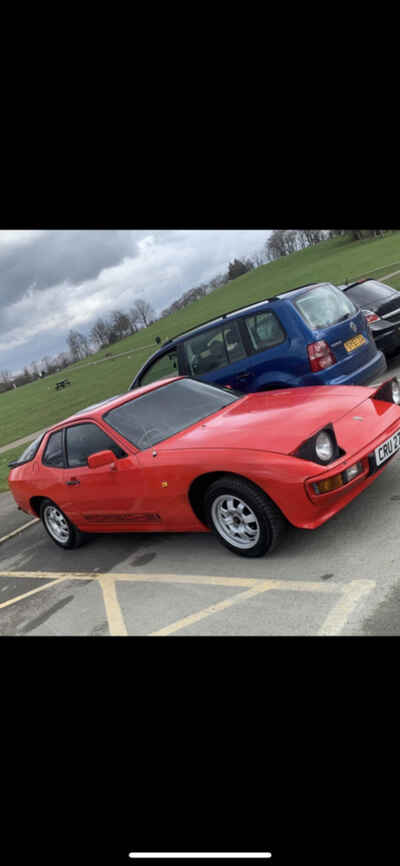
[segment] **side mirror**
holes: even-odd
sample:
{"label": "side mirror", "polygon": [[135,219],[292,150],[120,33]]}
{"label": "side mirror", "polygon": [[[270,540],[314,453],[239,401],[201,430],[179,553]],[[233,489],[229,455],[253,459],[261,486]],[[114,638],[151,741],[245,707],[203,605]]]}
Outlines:
{"label": "side mirror", "polygon": [[110,465],[110,468],[115,468],[117,467],[110,464],[115,464],[116,460],[114,453],[110,450],[104,450],[88,456],[88,466],[93,469],[108,465]]}

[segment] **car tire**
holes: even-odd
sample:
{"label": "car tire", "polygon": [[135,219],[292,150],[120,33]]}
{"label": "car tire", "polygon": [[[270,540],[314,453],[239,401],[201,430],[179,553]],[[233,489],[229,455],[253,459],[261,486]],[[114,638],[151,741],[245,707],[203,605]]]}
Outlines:
{"label": "car tire", "polygon": [[79,530],[66,516],[60,508],[51,499],[46,499],[42,501],[40,509],[40,518],[46,531],[54,543],[65,549],[73,549],[82,545],[87,539],[87,535]]}
{"label": "car tire", "polygon": [[222,544],[235,554],[246,557],[259,557],[271,552],[277,547],[287,527],[287,521],[282,513],[261,489],[256,487],[250,482],[226,475],[210,485],[205,495],[204,504],[207,523]]}

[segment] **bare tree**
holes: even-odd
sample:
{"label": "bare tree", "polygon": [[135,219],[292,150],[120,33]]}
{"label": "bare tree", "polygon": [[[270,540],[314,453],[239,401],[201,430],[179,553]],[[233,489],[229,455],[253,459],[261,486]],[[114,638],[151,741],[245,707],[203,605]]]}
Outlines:
{"label": "bare tree", "polygon": [[130,324],[130,334],[136,333],[139,328],[140,314],[137,308],[132,307],[127,314]]}
{"label": "bare tree", "polygon": [[284,231],[280,229],[274,230],[267,240],[265,247],[265,250],[270,259],[273,260],[280,258],[282,256],[286,255],[286,246],[284,236]]}
{"label": "bare tree", "polygon": [[71,355],[74,362],[82,359],[88,356],[90,352],[87,338],[81,333],[77,331],[70,330],[67,340]]}
{"label": "bare tree", "polygon": [[146,328],[150,324],[151,320],[155,318],[155,313],[153,308],[151,304],[143,299],[138,299],[135,303],[134,307],[138,311],[140,319]]}
{"label": "bare tree", "polygon": [[100,348],[109,344],[111,327],[109,323],[101,317],[99,317],[94,324],[91,330],[89,335],[91,340],[100,347]]}
{"label": "bare tree", "polygon": [[315,245],[319,243],[324,237],[324,234],[322,230],[303,229],[297,231],[298,236],[301,247],[302,248]]}
{"label": "bare tree", "polygon": [[55,362],[49,356],[45,356],[45,357],[41,359],[42,369],[43,372],[47,375],[48,375],[55,371]]}
{"label": "bare tree", "polygon": [[12,381],[11,376],[8,370],[5,369],[0,372],[0,382],[2,386],[2,390],[8,390],[12,388]]}
{"label": "bare tree", "polygon": [[37,380],[39,377],[39,372],[37,364],[34,360],[29,366],[31,373],[32,380]]}
{"label": "bare tree", "polygon": [[63,369],[70,365],[70,361],[67,354],[63,352],[58,355],[55,360],[58,368]]}
{"label": "bare tree", "polygon": [[121,339],[125,336],[131,333],[131,327],[130,320],[126,314],[118,310],[114,310],[111,315],[111,324],[112,330],[117,340]]}
{"label": "bare tree", "polygon": [[266,255],[265,248],[263,248],[255,253],[251,258],[252,261],[255,269],[267,263],[268,261],[268,256]]}
{"label": "bare tree", "polygon": [[318,243],[325,237],[325,233],[321,230],[286,230],[281,229],[274,230],[267,240],[265,247],[265,253],[269,260],[274,260],[282,256],[286,256],[306,247],[314,245]]}

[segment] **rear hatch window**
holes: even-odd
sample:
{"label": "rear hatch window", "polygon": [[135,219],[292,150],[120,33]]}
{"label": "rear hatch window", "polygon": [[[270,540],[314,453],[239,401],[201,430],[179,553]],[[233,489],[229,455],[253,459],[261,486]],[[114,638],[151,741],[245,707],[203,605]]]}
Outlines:
{"label": "rear hatch window", "polygon": [[354,372],[373,358],[377,351],[375,344],[369,333],[366,319],[358,307],[345,295],[338,289],[330,284],[326,284],[315,287],[296,299],[295,305],[307,326],[315,333],[314,340],[326,342],[334,356],[334,363],[343,365],[340,372],[344,375]]}
{"label": "rear hatch window", "polygon": [[313,330],[319,330],[328,328],[354,316],[358,311],[352,301],[338,289],[330,285],[322,285],[311,290],[299,297],[294,303],[298,311],[307,325]]}
{"label": "rear hatch window", "polygon": [[32,461],[36,455],[40,445],[43,439],[45,434],[43,433],[36,439],[28,445],[28,446],[17,460],[15,460],[7,465],[11,468]]}

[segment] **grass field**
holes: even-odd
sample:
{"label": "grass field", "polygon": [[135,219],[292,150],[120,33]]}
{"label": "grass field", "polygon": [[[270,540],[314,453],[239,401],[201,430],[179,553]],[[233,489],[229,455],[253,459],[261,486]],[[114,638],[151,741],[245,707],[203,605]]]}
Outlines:
{"label": "grass field", "polygon": [[[400,269],[400,232],[396,231],[382,238],[352,242],[342,238],[333,239],[263,266],[217,289],[213,293],[147,328],[92,356],[88,360],[72,366],[65,371],[0,395],[0,446],[42,429],[91,404],[126,391],[137,370],[156,348],[155,337],[160,336],[162,341],[227,311],[268,297],[280,291],[310,282],[326,280],[339,284],[369,275],[378,279],[387,273]],[[55,382],[67,376],[72,385],[61,391],[55,391]],[[125,352],[130,353],[101,363],[108,351],[115,355]],[[400,290],[400,275],[388,281],[391,285]],[[4,470],[3,461],[0,461],[0,476]],[[13,459],[8,451],[7,462]]]}

